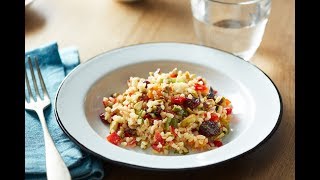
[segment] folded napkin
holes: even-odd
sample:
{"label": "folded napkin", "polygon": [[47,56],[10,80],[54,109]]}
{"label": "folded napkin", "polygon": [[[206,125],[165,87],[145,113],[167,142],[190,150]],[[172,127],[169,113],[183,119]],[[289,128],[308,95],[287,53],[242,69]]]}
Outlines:
{"label": "folded napkin", "polygon": [[[25,63],[27,63],[27,56],[29,55],[32,57],[37,56],[39,64],[52,104],[44,111],[49,131],[56,146],[62,157],[69,169],[72,177],[72,179],[102,179],[104,175],[102,160],[95,157],[84,152],[63,133],[58,124],[54,116],[54,112],[53,103],[55,94],[63,78],[75,67],[79,64],[79,56],[76,48],[69,48],[60,50],[59,52],[57,43],[51,43],[26,53],[25,56]],[[45,148],[42,128],[39,120],[35,112],[25,111],[25,179],[46,179]],[[27,69],[27,73],[29,73],[29,69]],[[26,67],[29,68],[28,64]]]}

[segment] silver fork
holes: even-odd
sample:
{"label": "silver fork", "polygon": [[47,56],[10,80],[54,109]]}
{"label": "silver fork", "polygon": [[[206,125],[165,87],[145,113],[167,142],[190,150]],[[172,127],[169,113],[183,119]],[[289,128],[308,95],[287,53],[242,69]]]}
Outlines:
{"label": "silver fork", "polygon": [[[35,58],[35,64],[37,69],[38,75],[43,93],[43,98],[40,97],[39,89],[37,85],[33,67],[30,56],[28,58],[28,62],[29,66],[34,87],[36,94],[34,95],[31,90],[29,81],[25,66],[25,79],[27,87],[27,93],[25,92],[25,110],[31,110],[36,112],[40,120],[42,127],[44,135],[45,147],[46,160],[47,180],[67,180],[71,179],[71,177],[68,169],[55,146],[53,141],[49,133],[44,115],[43,110],[51,104],[47,91],[38,63],[37,58]],[[27,94],[29,98],[29,101],[27,101]]]}

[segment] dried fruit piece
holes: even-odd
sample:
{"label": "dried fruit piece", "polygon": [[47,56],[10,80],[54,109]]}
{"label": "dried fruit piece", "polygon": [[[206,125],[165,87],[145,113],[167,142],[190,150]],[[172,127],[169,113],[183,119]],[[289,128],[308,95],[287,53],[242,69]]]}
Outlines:
{"label": "dried fruit piece", "polygon": [[186,98],[185,103],[184,101],[184,106],[191,108],[189,109],[194,109],[200,105],[200,99],[198,98],[191,98],[193,99]]}
{"label": "dried fruit piece", "polygon": [[207,99],[214,99],[215,92],[211,86],[210,87],[208,96],[207,94]]}
{"label": "dried fruit piece", "polygon": [[200,134],[205,136],[208,137],[216,136],[216,135],[220,134],[220,129],[217,122],[211,121],[205,121],[200,125],[199,130],[199,132]]}

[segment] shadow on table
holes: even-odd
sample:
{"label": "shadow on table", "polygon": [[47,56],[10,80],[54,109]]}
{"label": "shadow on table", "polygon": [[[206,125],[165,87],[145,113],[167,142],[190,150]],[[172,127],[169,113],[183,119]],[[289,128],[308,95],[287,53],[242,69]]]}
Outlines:
{"label": "shadow on table", "polygon": [[27,34],[38,30],[45,25],[45,18],[40,14],[38,12],[31,8],[26,8],[25,11],[25,34]]}
{"label": "shadow on table", "polygon": [[[274,162],[278,156],[279,157],[286,145],[283,138],[281,137],[284,132],[279,132],[281,124],[280,124],[279,128],[270,139],[263,144],[252,151],[238,158],[215,165],[210,166],[202,168],[178,171],[156,171],[136,169],[114,164],[111,165],[107,163],[105,166],[106,172],[105,180],[110,179],[127,179],[130,177],[131,180],[146,179],[150,180],[177,179],[194,179],[196,180],[201,179],[205,180],[209,178],[211,179],[215,178],[232,179],[241,179],[251,177],[256,177],[260,175],[267,174],[266,171],[271,170],[270,166],[274,165],[273,161]],[[281,128],[283,130],[285,128]]]}

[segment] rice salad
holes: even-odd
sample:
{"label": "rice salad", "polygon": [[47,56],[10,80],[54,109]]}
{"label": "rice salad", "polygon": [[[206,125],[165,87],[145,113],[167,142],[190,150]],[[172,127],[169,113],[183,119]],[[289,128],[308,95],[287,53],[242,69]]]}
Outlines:
{"label": "rice salad", "polygon": [[110,129],[110,134],[105,138],[110,142],[116,145],[128,148],[140,147],[142,149],[147,149],[151,147],[153,153],[166,155],[170,153],[186,154],[190,152],[200,152],[210,150],[222,146],[222,138],[229,133],[230,128],[229,123],[232,116],[232,105],[229,99],[223,96],[218,95],[218,92],[208,85],[205,78],[189,73],[188,71],[184,72],[176,68],[167,73],[162,73],[159,68],[154,72],[149,72],[149,78],[131,77],[127,82],[128,87],[123,94],[115,93],[109,97],[103,97],[103,103],[106,109],[100,116],[101,120],[108,124]]}

